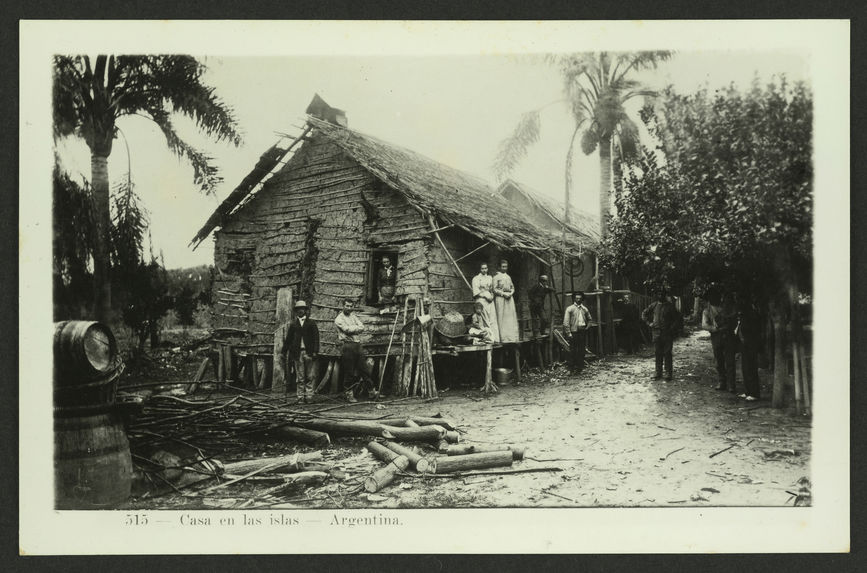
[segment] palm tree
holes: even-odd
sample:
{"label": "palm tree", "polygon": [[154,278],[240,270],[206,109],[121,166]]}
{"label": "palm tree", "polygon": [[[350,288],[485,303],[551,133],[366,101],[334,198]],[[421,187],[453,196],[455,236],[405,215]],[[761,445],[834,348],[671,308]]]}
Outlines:
{"label": "palm tree", "polygon": [[[655,92],[643,88],[629,75],[642,70],[654,68],[661,62],[669,59],[673,53],[668,51],[584,53],[547,57],[548,61],[559,66],[563,80],[565,101],[568,105],[575,124],[566,159],[565,211],[568,223],[571,188],[571,169],[574,147],[579,134],[581,149],[587,156],[599,149],[600,173],[599,201],[600,207],[600,231],[603,238],[607,236],[612,180],[612,153],[616,158],[614,186],[619,193],[620,185],[621,162],[634,155],[639,147],[639,132],[636,124],[626,113],[625,104],[634,98],[655,95]],[[525,156],[530,145],[538,141],[540,134],[540,113],[544,107],[524,114],[512,135],[501,143],[493,168],[499,178],[504,178]]]}
{"label": "palm tree", "polygon": [[54,133],[57,139],[72,135],[81,136],[91,151],[91,182],[95,237],[93,249],[94,295],[95,316],[99,320],[108,320],[111,302],[109,239],[110,220],[108,158],[118,132],[117,119],[134,115],[145,117],[157,125],[164,135],[169,149],[192,165],[194,172],[194,183],[206,192],[212,192],[222,180],[208,155],[196,149],[179,137],[170,118],[174,112],[191,118],[200,130],[217,141],[228,141],[237,146],[241,143],[241,136],[231,109],[216,96],[214,88],[203,83],[204,65],[191,56],[116,56],[98,55],[93,60],[88,56],[55,56],[53,93]]}

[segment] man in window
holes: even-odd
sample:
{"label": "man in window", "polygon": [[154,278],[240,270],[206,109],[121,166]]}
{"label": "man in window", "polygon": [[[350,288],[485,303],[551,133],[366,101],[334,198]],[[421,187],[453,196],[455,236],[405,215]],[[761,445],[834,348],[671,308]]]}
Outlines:
{"label": "man in window", "polygon": [[364,353],[361,341],[361,335],[365,330],[365,326],[354,312],[354,300],[346,299],[343,304],[343,308],[334,321],[337,328],[338,338],[342,342],[341,375],[340,386],[346,393],[347,401],[356,402],[354,392],[359,376],[366,376],[363,369]]}
{"label": "man in window", "polygon": [[378,302],[381,304],[391,304],[394,300],[396,277],[396,270],[392,265],[391,259],[387,255],[383,255],[381,261],[381,266],[378,271],[377,276],[378,296],[379,294]]}
{"label": "man in window", "polygon": [[294,304],[295,316],[287,331],[285,344],[289,358],[294,362],[296,375],[296,385],[298,401],[306,404],[312,400],[314,392],[316,373],[316,361],[319,351],[320,336],[317,324],[313,319],[307,317],[307,306],[304,300],[299,300]]}

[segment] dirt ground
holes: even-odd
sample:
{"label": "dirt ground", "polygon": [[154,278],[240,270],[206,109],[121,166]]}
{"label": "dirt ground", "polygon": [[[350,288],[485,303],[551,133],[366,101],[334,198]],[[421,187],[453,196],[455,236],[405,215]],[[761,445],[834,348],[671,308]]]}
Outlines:
{"label": "dirt ground", "polygon": [[[674,342],[674,381],[653,381],[653,352],[647,348],[634,355],[621,354],[590,363],[582,374],[571,377],[562,366],[545,371],[528,370],[521,385],[508,385],[489,397],[470,387],[449,387],[448,381],[438,380],[441,399],[370,402],[349,406],[344,411],[367,417],[441,414],[463,430],[462,442],[488,445],[513,444],[526,446],[525,460],[514,463],[513,468],[555,467],[562,470],[540,473],[443,478],[406,475],[376,494],[366,494],[359,485],[366,475],[381,464],[364,450],[365,438],[338,438],[322,453],[325,460],[345,469],[340,479],[329,479],[323,486],[290,492],[278,499],[257,499],[258,484],[238,484],[208,498],[191,493],[132,500],[130,508],[307,508],[544,507],[783,506],[792,504],[798,478],[810,476],[811,434],[810,418],[773,410],[767,399],[749,403],[732,394],[716,391],[710,343],[698,332]],[[285,444],[265,444],[245,457],[295,451]],[[768,372],[761,371],[763,396],[770,396]]]}

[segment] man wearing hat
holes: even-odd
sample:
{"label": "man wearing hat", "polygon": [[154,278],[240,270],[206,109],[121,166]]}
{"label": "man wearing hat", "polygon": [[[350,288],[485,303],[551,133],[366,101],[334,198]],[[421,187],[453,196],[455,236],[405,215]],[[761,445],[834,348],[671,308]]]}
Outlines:
{"label": "man wearing hat", "polygon": [[676,333],[678,320],[678,313],[674,305],[669,299],[663,287],[658,287],[655,291],[657,299],[644,310],[643,319],[650,325],[655,351],[655,371],[654,380],[662,379],[664,366],[666,381],[672,381],[672,357],[673,341]]}
{"label": "man wearing hat", "polygon": [[307,316],[307,304],[302,299],[294,304],[295,315],[287,333],[287,342],[286,346],[289,358],[293,361],[295,366],[297,395],[299,402],[306,403],[312,400],[314,392],[316,372],[316,360],[319,352],[320,338],[318,326],[315,321]]}

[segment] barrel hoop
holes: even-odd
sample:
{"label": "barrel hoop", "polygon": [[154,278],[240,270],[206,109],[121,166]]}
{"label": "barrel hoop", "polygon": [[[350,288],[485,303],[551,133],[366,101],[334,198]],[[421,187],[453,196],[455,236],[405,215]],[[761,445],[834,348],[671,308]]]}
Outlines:
{"label": "barrel hoop", "polygon": [[129,451],[129,444],[119,443],[100,448],[77,451],[70,451],[68,450],[56,453],[59,462],[66,460],[75,460],[89,458],[95,458],[105,456],[108,454],[123,454]]}

